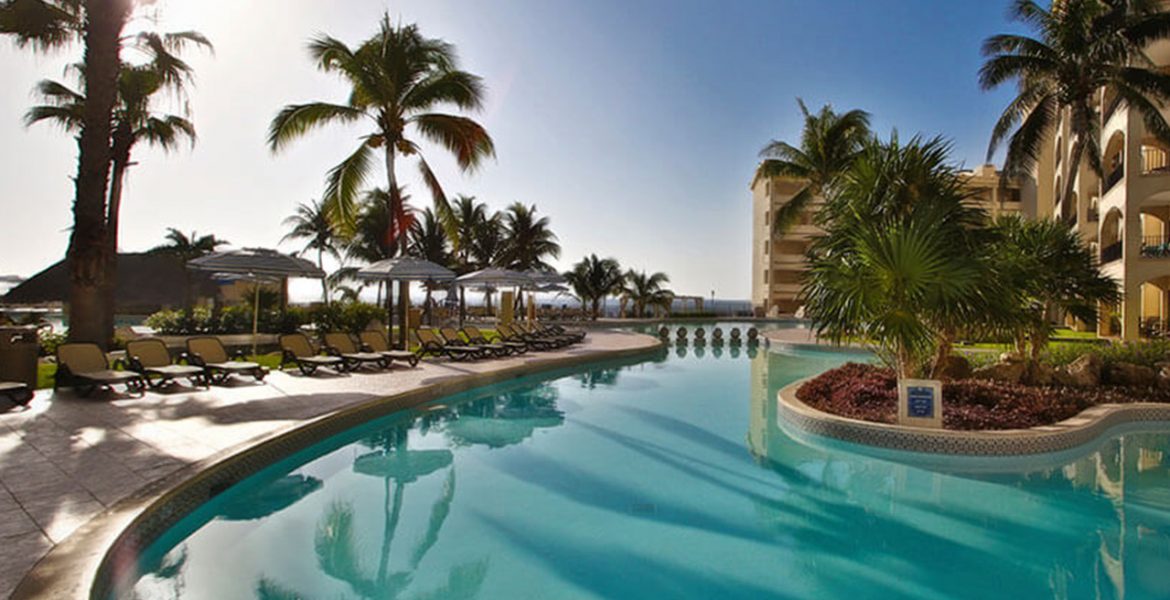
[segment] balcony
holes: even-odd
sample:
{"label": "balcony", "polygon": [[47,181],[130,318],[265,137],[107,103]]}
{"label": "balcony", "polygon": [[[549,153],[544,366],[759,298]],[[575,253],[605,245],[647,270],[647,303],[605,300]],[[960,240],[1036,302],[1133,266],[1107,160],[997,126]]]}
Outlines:
{"label": "balcony", "polygon": [[1145,258],[1170,258],[1170,236],[1164,235],[1157,235],[1153,236],[1143,236],[1141,246],[1140,255]]}
{"label": "balcony", "polygon": [[1105,264],[1118,260],[1122,257],[1122,243],[1119,241],[1102,249],[1100,253],[1100,263]]}
{"label": "balcony", "polygon": [[1124,164],[1120,164],[1107,175],[1104,182],[1103,192],[1107,192],[1111,189],[1124,178]]}

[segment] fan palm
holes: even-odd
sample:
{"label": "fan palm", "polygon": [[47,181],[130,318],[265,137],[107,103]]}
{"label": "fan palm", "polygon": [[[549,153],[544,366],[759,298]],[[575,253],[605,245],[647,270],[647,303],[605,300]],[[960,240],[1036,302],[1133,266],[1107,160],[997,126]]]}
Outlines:
{"label": "fan palm", "polygon": [[589,303],[592,317],[595,321],[600,315],[601,302],[606,298],[621,292],[624,281],[624,275],[618,262],[612,258],[599,259],[596,254],[592,254],[574,265],[572,270],[563,274],[576,295],[581,301],[583,307]]}
{"label": "fan palm", "polygon": [[110,145],[112,115],[116,99],[123,29],[130,15],[132,3],[128,0],[0,0],[0,34],[13,36],[18,44],[44,50],[61,47],[76,39],[84,39],[85,49],[83,66],[85,103],[80,115],[82,125],[78,138],[78,171],[75,179],[74,218],[67,255],[69,270],[70,340],[96,342],[104,346],[112,339],[113,299],[105,292],[112,284],[115,257],[107,241],[106,198],[112,153]]}
{"label": "fan palm", "polygon": [[[308,203],[299,204],[294,214],[285,219],[283,224],[292,229],[282,237],[281,242],[303,239],[307,241],[301,252],[316,251],[318,267],[324,270],[323,258],[326,253],[340,260],[335,227],[327,217],[319,200],[313,200]],[[328,306],[330,297],[328,278],[322,278],[323,302]]]}
{"label": "fan palm", "polygon": [[556,236],[549,228],[549,217],[537,217],[535,206],[529,206],[516,202],[509,206],[503,214],[503,226],[506,238],[502,261],[508,268],[520,271],[537,269],[546,270],[553,268],[544,260],[548,258],[559,258],[561,249]]}
{"label": "fan palm", "polygon": [[[354,152],[328,173],[324,202],[331,216],[346,226],[354,222],[359,191],[375,170],[375,152],[382,151],[389,194],[390,235],[398,246],[404,247],[406,228],[397,223],[403,212],[395,168],[399,156],[416,156],[421,174],[434,197],[436,213],[446,222],[451,214],[442,188],[421,152],[420,138],[436,143],[450,151],[463,171],[473,170],[486,158],[494,155],[493,142],[483,127],[470,118],[434,111],[445,104],[464,110],[480,110],[484,98],[483,86],[479,77],[458,69],[454,47],[444,41],[424,37],[416,25],[393,25],[387,13],[381,20],[379,31],[353,48],[325,34],[314,38],[309,45],[310,54],[320,70],[340,75],[352,88],[346,104],[319,102],[288,105],[271,122],[268,139],[272,151],[279,151],[311,130],[330,124],[349,124],[365,121],[373,126]],[[415,135],[408,137],[408,127]]]}
{"label": "fan palm", "polygon": [[956,170],[947,165],[948,145],[940,139],[924,140],[916,138],[903,145],[895,136],[890,142],[869,141],[826,201],[826,235],[813,244],[809,273],[801,298],[818,334],[835,341],[858,340],[871,345],[903,377],[920,374],[933,352],[949,353],[949,342],[960,327],[973,321],[994,294],[986,284],[986,266],[980,260],[977,232],[984,213],[964,205],[965,192]]}
{"label": "fan palm", "polygon": [[[1064,113],[1068,115],[1072,142],[1068,158],[1069,172],[1076,174],[1083,159],[1099,177],[1103,169],[1099,137],[1100,109],[1094,101],[1101,89],[1117,96],[1140,114],[1149,132],[1170,143],[1170,128],[1159,109],[1170,97],[1170,75],[1158,70],[1143,52],[1144,45],[1170,36],[1170,14],[1156,11],[1155,3],[1142,0],[1065,0],[1047,10],[1030,0],[1016,0],[1012,7],[1012,17],[1034,28],[1038,36],[1003,34],[987,38],[982,48],[987,59],[978,76],[982,88],[991,90],[1007,82],[1014,82],[1019,90],[993,127],[987,159],[1006,141],[1005,173],[1011,175],[1027,174],[1034,165],[1044,143]],[[1066,189],[1057,191],[1061,199],[1070,197],[1077,178],[1069,176]]]}
{"label": "fan palm", "polygon": [[773,217],[773,232],[782,234],[799,221],[814,198],[824,195],[850,166],[869,135],[869,114],[858,109],[839,114],[833,111],[830,105],[824,105],[817,114],[810,113],[803,101],[798,97],[797,101],[804,118],[804,125],[799,148],[778,140],[771,141],[760,153],[763,159],[756,171],[754,181],[776,177],[789,178],[803,181],[804,185],[788,202],[778,209]]}
{"label": "fan palm", "polygon": [[623,294],[631,299],[634,304],[634,313],[637,318],[644,318],[646,306],[661,306],[668,297],[673,297],[673,293],[666,289],[663,284],[668,283],[670,278],[664,273],[656,272],[648,275],[645,271],[638,272],[631,269],[624,276]]}

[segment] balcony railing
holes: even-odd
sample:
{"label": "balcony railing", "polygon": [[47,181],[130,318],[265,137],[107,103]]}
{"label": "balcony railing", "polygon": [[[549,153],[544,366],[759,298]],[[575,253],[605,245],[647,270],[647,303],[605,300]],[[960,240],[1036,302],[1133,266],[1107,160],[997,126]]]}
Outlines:
{"label": "balcony railing", "polygon": [[1102,249],[1100,253],[1100,260],[1102,264],[1109,263],[1117,260],[1122,257],[1122,243],[1119,241]]}
{"label": "balcony railing", "polygon": [[1121,164],[1108,174],[1104,182],[1103,192],[1107,192],[1119,182],[1124,176],[1124,164]]}
{"label": "balcony railing", "polygon": [[1141,256],[1149,258],[1165,258],[1170,257],[1170,236],[1162,235],[1156,235],[1154,236],[1143,236],[1141,247]]}

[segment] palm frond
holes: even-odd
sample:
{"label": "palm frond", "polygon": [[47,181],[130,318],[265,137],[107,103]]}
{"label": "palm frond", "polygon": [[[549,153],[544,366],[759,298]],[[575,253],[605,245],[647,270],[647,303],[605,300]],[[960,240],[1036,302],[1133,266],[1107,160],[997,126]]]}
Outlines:
{"label": "palm frond", "polygon": [[460,168],[466,171],[476,169],[486,157],[494,157],[495,153],[493,141],[484,128],[473,120],[461,116],[433,113],[426,113],[413,116],[410,120],[422,136],[441,145],[453,153]]}
{"label": "palm frond", "polygon": [[335,122],[352,123],[366,115],[363,111],[347,106],[318,102],[308,104],[288,105],[278,113],[270,125],[268,136],[269,147],[274,152],[280,151],[291,142],[312,130]]}
{"label": "palm frond", "polygon": [[371,175],[373,167],[374,153],[368,144],[362,143],[351,155],[328,172],[323,202],[325,209],[331,220],[343,233],[352,231],[356,220],[357,196]]}

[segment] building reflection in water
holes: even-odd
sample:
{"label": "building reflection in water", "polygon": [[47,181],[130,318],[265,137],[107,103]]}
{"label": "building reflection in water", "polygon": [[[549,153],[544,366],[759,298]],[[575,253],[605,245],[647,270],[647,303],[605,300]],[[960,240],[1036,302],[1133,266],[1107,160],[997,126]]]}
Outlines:
{"label": "building reflection in water", "polygon": [[[922,509],[921,522],[888,525],[893,538],[935,518],[962,519],[977,525],[978,534],[1008,537],[1030,531],[1037,537],[1051,536],[1060,552],[1049,557],[1048,584],[1054,598],[1170,597],[1164,583],[1170,573],[1170,434],[1164,424],[1119,429],[1094,447],[1084,447],[1060,454],[998,458],[953,458],[870,450],[855,445],[812,437],[796,440],[785,433],[779,420],[777,394],[784,385],[821,371],[815,357],[764,351],[751,362],[750,422],[747,437],[748,448],[757,463],[786,477],[809,477],[824,490],[818,502],[863,505],[865,515],[886,515],[892,521],[906,521],[909,513]],[[980,505],[978,493],[989,485],[1006,486],[1013,492],[1003,506]],[[764,522],[791,525],[787,516],[762,503],[757,509]]]}

